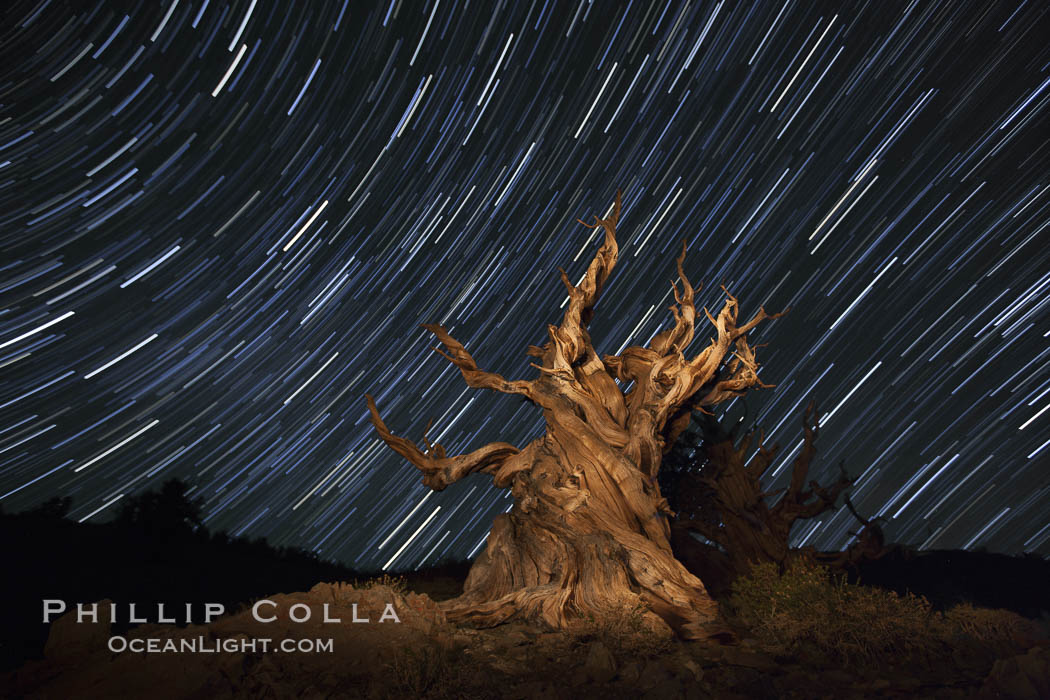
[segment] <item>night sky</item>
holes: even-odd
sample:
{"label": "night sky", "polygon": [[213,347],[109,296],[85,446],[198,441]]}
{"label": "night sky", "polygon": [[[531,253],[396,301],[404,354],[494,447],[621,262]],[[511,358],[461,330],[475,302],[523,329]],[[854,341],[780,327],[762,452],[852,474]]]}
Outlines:
{"label": "night sky", "polygon": [[[643,343],[669,324],[674,259],[683,238],[698,304],[720,309],[724,283],[749,319],[759,306],[791,312],[752,333],[767,388],[748,395],[746,417],[783,446],[770,486],[785,486],[807,400],[816,398],[822,418],[814,478],[834,480],[840,460],[857,480],[852,499],[863,514],[885,516],[887,538],[919,547],[1050,553],[1050,57],[1048,8],[1044,2],[689,3],[516,1],[352,3],[238,1],[91,3],[47,1],[5,3],[0,57],[0,507],[16,512],[57,496],[73,496],[75,520],[103,522],[130,496],[178,476],[204,499],[207,527],[308,549],[359,568],[401,569],[477,553],[495,515],[511,507],[509,494],[477,475],[436,494],[423,487],[419,472],[379,441],[367,419],[366,391],[394,433],[418,440],[432,417],[431,435],[454,455],[500,439],[522,447],[544,430],[539,409],[515,397],[470,389],[419,323],[444,323],[484,367],[512,379],[535,377],[525,347],[542,343],[567,298],[556,268],[578,281],[600,241],[576,220],[606,213],[621,188],[620,261],[596,310],[591,333],[600,354]],[[836,550],[858,525],[843,508],[798,528],[793,542]],[[710,333],[700,323],[691,354],[705,346]]]}

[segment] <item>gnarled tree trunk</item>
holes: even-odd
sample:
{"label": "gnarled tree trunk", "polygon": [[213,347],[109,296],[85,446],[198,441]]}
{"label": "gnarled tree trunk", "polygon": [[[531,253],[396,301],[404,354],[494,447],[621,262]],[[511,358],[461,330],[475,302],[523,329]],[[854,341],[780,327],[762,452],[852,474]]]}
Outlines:
{"label": "gnarled tree trunk", "polygon": [[[797,521],[813,518],[836,507],[837,497],[853,483],[843,471],[839,479],[826,488],[811,479],[806,487],[810,465],[816,453],[817,415],[815,404],[810,402],[802,419],[804,435],[800,451],[794,461],[788,488],[769,493],[763,491],[760,480],[773,463],[780,447],[766,445],[760,432],[756,453],[747,459],[755,431],[748,432],[738,443],[735,430],[727,430],[711,416],[702,416],[700,422],[702,439],[700,469],[683,475],[679,480],[676,507],[680,515],[672,525],[676,548],[693,549],[697,558],[708,556],[711,560],[709,567],[718,578],[717,587],[722,588],[739,575],[747,574],[753,564],[769,562],[784,565],[793,552],[790,548],[790,532]],[[720,548],[705,548],[698,542],[692,544],[688,531],[697,532]],[[780,500],[771,507],[766,500],[781,494]]]}
{"label": "gnarled tree trunk", "polygon": [[[560,272],[570,299],[560,326],[548,325],[549,341],[541,348],[530,346],[527,353],[540,360],[538,378],[510,382],[497,374],[479,369],[471,354],[439,325],[425,325],[447,349],[436,349],[458,367],[468,385],[526,397],[541,408],[547,424],[546,433],[521,449],[499,441],[466,454],[448,457],[443,447],[425,440],[425,453],[411,441],[392,434],[382,420],[371,396],[367,397],[373,424],[384,441],[423,472],[424,483],[437,491],[475,471],[493,475],[495,486],[512,489],[514,504],[511,511],[496,518],[485,549],[472,566],[461,597],[443,604],[448,618],[487,627],[518,617],[562,628],[581,616],[599,616],[628,601],[641,601],[685,638],[703,638],[719,632],[717,609],[700,581],[675,559],[670,547],[669,509],[656,481],[663,454],[688,424],[693,409],[717,403],[761,384],[756,373],[758,366],[746,333],[771,316],[760,310],[750,321],[737,325],[737,301],[729,294],[717,318],[703,309],[715,332],[708,347],[691,359],[682,354],[694,337],[694,291],[683,271],[685,244],[676,264],[683,289],[674,284],[673,327],[657,335],[647,347],[629,347],[618,355],[598,356],[586,330],[602,288],[617,260],[616,226],[622,205],[618,194],[609,219],[594,218],[606,235],[579,285],[573,286],[564,271]],[[625,394],[616,381],[632,386]]]}

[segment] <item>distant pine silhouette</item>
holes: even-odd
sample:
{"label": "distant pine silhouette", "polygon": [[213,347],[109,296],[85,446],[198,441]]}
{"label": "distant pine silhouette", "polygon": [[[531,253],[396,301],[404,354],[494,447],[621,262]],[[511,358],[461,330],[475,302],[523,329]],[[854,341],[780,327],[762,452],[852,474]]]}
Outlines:
{"label": "distant pine silhouette", "polygon": [[[337,563],[323,561],[311,552],[291,547],[274,547],[262,540],[209,532],[202,522],[201,500],[189,497],[186,483],[169,479],[160,489],[126,497],[114,520],[104,523],[77,523],[67,518],[73,502],[69,497],[50,499],[33,509],[15,514],[0,512],[0,538],[5,544],[5,568],[9,573],[0,584],[7,609],[0,647],[0,669],[12,668],[40,654],[49,629],[42,621],[42,600],[63,599],[72,609],[76,602],[88,603],[107,598],[124,607],[129,603],[139,604],[139,609],[156,610],[157,603],[175,606],[167,609],[183,609],[186,603],[220,602],[231,612],[248,601],[276,593],[307,590],[318,582],[348,580],[363,575]],[[128,626],[118,621],[116,629]]]}
{"label": "distant pine silhouette", "polygon": [[132,526],[166,534],[172,534],[189,531],[193,532],[203,527],[202,515],[203,501],[200,497],[193,499],[189,498],[187,485],[175,478],[164,483],[158,492],[150,491],[130,498],[124,502],[117,515],[117,523],[123,526]]}

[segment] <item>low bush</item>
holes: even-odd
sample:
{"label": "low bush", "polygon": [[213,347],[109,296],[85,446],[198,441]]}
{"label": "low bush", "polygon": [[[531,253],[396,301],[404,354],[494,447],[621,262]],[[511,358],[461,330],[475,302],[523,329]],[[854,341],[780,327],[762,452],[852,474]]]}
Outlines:
{"label": "low bush", "polygon": [[432,698],[456,697],[458,664],[460,660],[449,646],[434,642],[415,646],[406,646],[397,651],[390,660],[388,664],[390,672],[387,682],[401,697]]}
{"label": "low bush", "polygon": [[387,587],[399,595],[405,595],[408,591],[407,582],[405,578],[400,576],[394,576],[387,574],[386,574],[360,582],[356,580],[353,581],[352,586],[358,589],[367,590],[379,587]]}
{"label": "low bush", "polygon": [[980,648],[994,654],[1009,648],[1021,649],[1032,628],[1025,619],[1006,611],[960,606],[944,613],[936,612],[925,598],[846,582],[844,577],[804,557],[791,561],[782,574],[774,563],[755,565],[749,575],[740,577],[734,582],[727,605],[727,615],[750,630],[761,643],[789,654],[817,653],[832,663],[844,666],[863,666],[884,664],[888,662],[935,663],[957,647]]}
{"label": "low bush", "polygon": [[626,599],[612,606],[601,615],[585,615],[580,637],[584,639],[597,639],[617,657],[650,656],[668,652],[673,646],[670,631],[639,599]]}

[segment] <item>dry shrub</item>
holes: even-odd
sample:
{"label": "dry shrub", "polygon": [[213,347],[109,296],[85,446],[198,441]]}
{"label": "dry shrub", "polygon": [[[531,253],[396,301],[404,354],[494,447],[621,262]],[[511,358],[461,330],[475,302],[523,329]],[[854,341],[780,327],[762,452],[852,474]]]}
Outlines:
{"label": "dry shrub", "polygon": [[890,591],[847,584],[843,576],[832,575],[828,569],[804,558],[799,558],[791,563],[781,576],[775,563],[756,564],[749,576],[740,577],[733,583],[729,606],[731,614],[766,645],[781,648],[790,653],[814,649],[833,663],[848,666],[862,666],[876,664],[891,656],[896,660],[924,660],[940,647],[935,615],[926,599],[909,594],[902,596]]}
{"label": "dry shrub", "polygon": [[1031,645],[1032,641],[1040,636],[1038,626],[1033,622],[1011,611],[998,609],[978,608],[968,604],[962,604],[945,611],[942,616],[945,636],[953,640],[961,638],[997,652],[1016,652]]}
{"label": "dry shrub", "polygon": [[669,629],[638,597],[624,599],[609,606],[607,610],[598,615],[585,615],[581,637],[588,639],[596,639],[604,645],[616,656],[653,655],[665,653],[672,647],[673,635]]}
{"label": "dry shrub", "polygon": [[361,590],[368,590],[380,587],[386,587],[390,589],[395,593],[402,596],[406,594],[408,590],[406,579],[400,576],[392,576],[388,574],[383,575],[366,580],[363,582],[353,581],[352,587]]}
{"label": "dry shrub", "polygon": [[393,653],[388,665],[390,671],[386,684],[398,697],[429,698],[456,697],[459,660],[451,646],[439,643],[430,642],[415,646],[406,646]]}
{"label": "dry shrub", "polygon": [[831,662],[847,666],[866,666],[897,662],[936,664],[957,650],[967,650],[991,659],[1001,654],[1020,653],[1039,634],[1033,623],[1009,611],[960,606],[942,613],[934,611],[924,597],[847,583],[843,574],[835,574],[809,559],[801,557],[793,561],[781,575],[775,563],[756,564],[749,575],[735,580],[727,608],[730,615],[750,629],[763,644],[792,653],[816,651]]}

